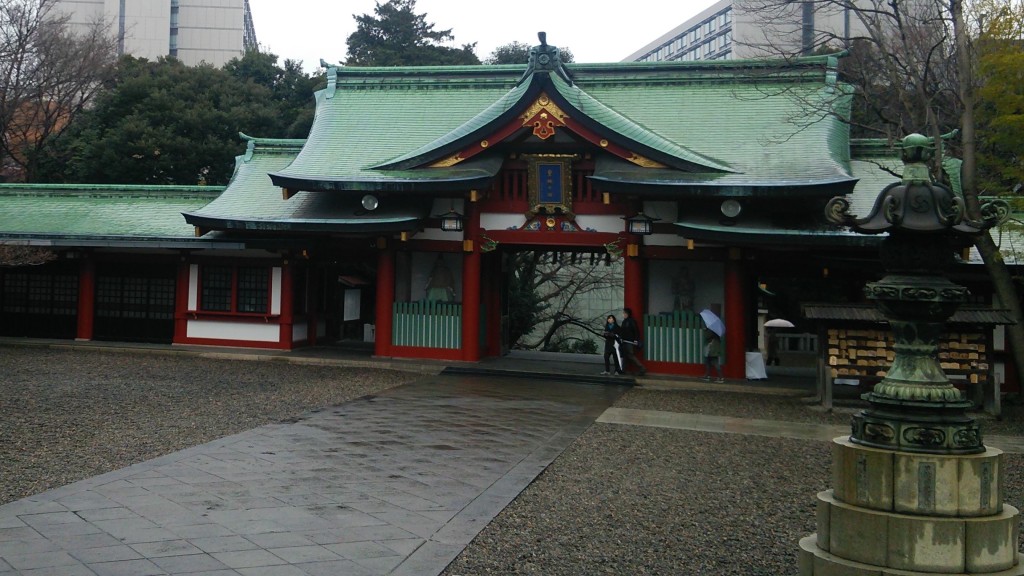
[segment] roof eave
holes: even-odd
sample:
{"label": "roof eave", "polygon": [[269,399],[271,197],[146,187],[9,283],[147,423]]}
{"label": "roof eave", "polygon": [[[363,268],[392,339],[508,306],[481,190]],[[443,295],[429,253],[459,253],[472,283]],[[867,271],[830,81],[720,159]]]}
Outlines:
{"label": "roof eave", "polygon": [[421,228],[423,218],[418,216],[408,216],[383,219],[339,220],[306,220],[292,219],[270,220],[221,218],[200,216],[195,214],[183,213],[186,221],[200,229],[221,231],[272,232],[349,233],[390,233],[417,230]]}
{"label": "roof eave", "polygon": [[591,175],[590,179],[598,183],[597,187],[602,191],[639,195],[650,198],[778,198],[792,199],[811,198],[827,198],[852,192],[857,180],[835,181],[802,184],[790,183],[752,185],[739,185],[724,183],[706,182],[698,183],[646,181],[635,179],[618,179]]}
{"label": "roof eave", "polygon": [[763,246],[767,244],[778,246],[807,246],[810,239],[816,247],[877,247],[883,238],[878,236],[867,236],[826,231],[811,231],[783,229],[755,229],[724,225],[714,226],[699,223],[675,222],[682,236],[690,239],[738,245],[752,245]]}
{"label": "roof eave", "polygon": [[288,189],[315,192],[348,192],[365,193],[369,192],[388,193],[413,193],[465,192],[490,186],[494,178],[494,174],[484,174],[460,177],[444,178],[389,178],[383,175],[378,178],[303,178],[272,173],[270,177],[275,186]]}

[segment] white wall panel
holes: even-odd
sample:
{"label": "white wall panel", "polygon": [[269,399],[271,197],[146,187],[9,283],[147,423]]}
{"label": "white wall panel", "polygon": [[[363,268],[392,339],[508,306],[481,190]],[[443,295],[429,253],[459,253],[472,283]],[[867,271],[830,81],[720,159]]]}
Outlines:
{"label": "white wall panel", "polygon": [[526,223],[526,219],[524,215],[516,213],[512,214],[504,214],[488,213],[481,215],[480,219],[481,227],[487,230],[505,230],[511,228],[520,228]]}
{"label": "white wall panel", "polygon": [[278,315],[281,313],[282,305],[282,296],[281,292],[282,280],[282,271],[281,267],[274,267],[272,270],[271,293],[271,315]]}
{"label": "white wall panel", "polygon": [[199,264],[191,264],[189,268],[189,281],[188,304],[187,311],[194,311],[198,310],[198,297],[199,291],[198,287],[199,279]]}
{"label": "white wall panel", "polygon": [[261,342],[278,342],[280,334],[279,325],[275,324],[260,324],[225,321],[203,320],[189,320],[186,334],[188,338],[195,338],[221,340],[231,340]]}

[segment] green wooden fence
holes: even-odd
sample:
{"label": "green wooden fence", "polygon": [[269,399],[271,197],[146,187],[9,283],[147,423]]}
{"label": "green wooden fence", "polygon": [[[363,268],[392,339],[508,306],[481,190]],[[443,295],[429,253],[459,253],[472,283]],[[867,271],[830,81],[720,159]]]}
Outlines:
{"label": "green wooden fence", "polygon": [[453,304],[434,301],[420,301],[418,302],[396,302],[393,306],[393,327],[392,344],[396,346],[408,346],[434,348],[457,349],[461,348],[461,330],[462,308],[461,304]]}
{"label": "green wooden fence", "polygon": [[697,313],[682,311],[678,311],[670,314],[645,315],[643,322],[645,339],[644,344],[644,359],[654,361],[703,364],[702,341],[702,321]]}

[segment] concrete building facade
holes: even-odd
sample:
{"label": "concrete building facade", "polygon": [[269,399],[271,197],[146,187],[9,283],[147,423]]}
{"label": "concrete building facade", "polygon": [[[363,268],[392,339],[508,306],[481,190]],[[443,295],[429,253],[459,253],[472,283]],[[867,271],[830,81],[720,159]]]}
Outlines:
{"label": "concrete building facade", "polygon": [[87,27],[98,21],[106,23],[118,40],[119,52],[153,60],[163,56],[175,57],[187,65],[195,65],[203,62],[219,67],[233,58],[241,56],[245,50],[258,47],[248,0],[57,0],[56,8],[60,13],[68,15],[73,27]]}
{"label": "concrete building facade", "polygon": [[822,42],[823,38],[832,38],[840,41],[851,38],[857,31],[860,24],[850,10],[813,2],[794,2],[780,3],[773,0],[719,0],[705,10],[647,44],[629,56],[624,60],[646,62],[743,59],[806,53]]}

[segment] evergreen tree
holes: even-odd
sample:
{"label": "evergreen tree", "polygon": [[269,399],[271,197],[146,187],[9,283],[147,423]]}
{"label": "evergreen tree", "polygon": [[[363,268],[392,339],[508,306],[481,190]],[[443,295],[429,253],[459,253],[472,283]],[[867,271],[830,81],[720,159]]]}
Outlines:
{"label": "evergreen tree", "polygon": [[108,35],[106,25],[97,21],[76,34],[72,32],[68,16],[55,13],[55,0],[2,0],[0,4],[0,179],[33,180],[38,172],[41,152],[51,141],[65,131],[78,115],[89,106],[107,80],[113,76],[117,58],[116,41]]}
{"label": "evergreen tree", "polygon": [[238,132],[264,136],[284,136],[282,106],[275,102],[272,89],[253,80],[242,80],[226,70],[205,66],[189,67],[174,59],[147,60],[127,57],[121,60],[116,81],[49,151],[44,176],[48,181],[150,184],[225,184],[233,173],[234,157],[242,150]]}
{"label": "evergreen tree", "polygon": [[415,0],[389,0],[384,3],[377,3],[373,15],[354,16],[358,29],[347,38],[348,50],[345,64],[349,66],[415,66],[438,65],[464,65],[481,64],[474,52],[475,43],[456,48],[442,45],[455,39],[450,29],[435,31],[434,24],[426,22],[426,14],[415,13]]}

